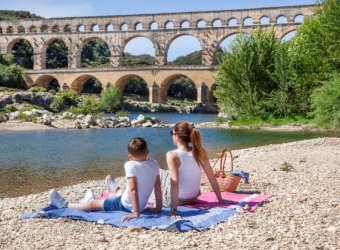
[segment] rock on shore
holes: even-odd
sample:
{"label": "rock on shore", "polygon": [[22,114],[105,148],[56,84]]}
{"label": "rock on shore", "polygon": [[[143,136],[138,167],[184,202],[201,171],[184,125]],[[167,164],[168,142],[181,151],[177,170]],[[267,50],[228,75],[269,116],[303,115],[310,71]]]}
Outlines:
{"label": "rock on shore", "polygon": [[[146,117],[141,114],[135,119],[132,120],[128,117],[117,117],[107,114],[98,118],[93,115],[76,115],[70,112],[64,112],[59,115],[45,110],[33,109],[33,110],[21,112],[17,111],[9,113],[9,117],[4,118],[0,115],[0,131],[44,130],[53,128],[66,129],[100,128],[109,128],[132,127],[165,127],[157,117]],[[34,122],[21,121],[20,118],[23,119]],[[3,122],[2,119],[6,119]]]}
{"label": "rock on shore", "polygon": [[[44,219],[24,220],[19,220],[18,215],[37,210],[48,203],[48,192],[15,198],[7,198],[0,200],[0,245],[2,249],[80,249],[141,249],[339,249],[340,203],[340,138],[323,138],[282,144],[265,146],[234,151],[236,168],[251,172],[249,185],[240,185],[239,190],[254,191],[273,193],[274,197],[253,213],[243,214],[203,232],[176,233],[134,228],[115,228],[110,226],[63,219],[51,220]],[[81,198],[87,188],[96,188],[97,195],[104,190],[103,180],[83,183],[61,189],[61,193],[72,200]]]}

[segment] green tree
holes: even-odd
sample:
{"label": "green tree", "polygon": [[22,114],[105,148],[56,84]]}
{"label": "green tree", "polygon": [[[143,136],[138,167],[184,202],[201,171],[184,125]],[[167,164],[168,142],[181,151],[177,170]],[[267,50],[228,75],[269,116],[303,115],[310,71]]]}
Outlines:
{"label": "green tree", "polygon": [[95,39],[88,42],[84,47],[81,54],[81,58],[82,66],[85,67],[107,67],[109,66],[109,62],[110,52],[108,46],[103,40],[99,39]]}
{"label": "green tree", "polygon": [[195,85],[192,81],[192,80],[186,77],[180,77],[171,82],[167,93],[169,97],[172,97],[176,99],[185,100],[183,99],[192,100],[196,100],[197,95],[197,91],[196,90]]}
{"label": "green tree", "polygon": [[60,93],[59,95],[54,97],[52,102],[50,106],[53,111],[55,112],[59,112],[63,110],[65,110],[73,106],[77,106],[79,99],[77,93],[72,90],[68,90]]}
{"label": "green tree", "polygon": [[248,35],[241,32],[232,43],[230,52],[225,51],[218,73],[216,81],[217,86],[215,94],[222,109],[228,113],[239,116],[265,116],[273,111],[273,107],[269,101],[274,92],[278,89],[278,83],[274,80],[277,61],[277,52],[281,45],[279,39],[277,38],[273,29],[268,32],[258,28],[254,34]]}
{"label": "green tree", "polygon": [[76,105],[78,106],[71,106],[69,111],[75,114],[82,114],[86,115],[91,114],[93,115],[99,113],[100,109],[100,105],[96,97],[94,96],[90,96],[84,95],[83,97],[82,95],[82,100]]}
{"label": "green tree", "polygon": [[23,68],[17,64],[14,63],[13,55],[4,55],[0,53],[0,86],[2,86],[12,88],[27,88],[26,84],[23,77],[25,73],[24,68]]}
{"label": "green tree", "polygon": [[100,106],[102,111],[110,113],[113,112],[120,110],[123,99],[121,91],[118,87],[114,86],[110,86],[110,87],[103,89],[102,93],[101,91]]}
{"label": "green tree", "polygon": [[46,67],[50,69],[59,68],[67,68],[68,66],[68,49],[65,43],[61,40],[56,40],[50,44],[46,52]]}
{"label": "green tree", "polygon": [[336,73],[330,81],[327,82],[319,88],[315,89],[312,95],[312,106],[314,110],[311,114],[315,117],[314,119],[317,125],[327,128],[335,130],[340,130],[340,73]]}
{"label": "green tree", "polygon": [[340,64],[340,45],[339,41],[340,27],[340,2],[337,0],[325,0],[317,7],[315,16],[311,17],[306,17],[303,24],[299,27],[296,36],[291,42],[290,47],[290,54],[291,68],[293,71],[292,80],[294,83],[296,98],[301,113],[305,113],[311,110],[310,103],[310,96],[316,87],[320,86],[329,79],[333,72],[339,72]]}

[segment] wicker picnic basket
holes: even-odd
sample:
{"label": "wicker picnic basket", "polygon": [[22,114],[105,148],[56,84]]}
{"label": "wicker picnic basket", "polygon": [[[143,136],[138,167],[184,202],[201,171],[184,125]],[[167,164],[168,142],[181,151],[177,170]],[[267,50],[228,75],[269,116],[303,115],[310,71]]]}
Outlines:
{"label": "wicker picnic basket", "polygon": [[[236,189],[242,177],[231,174],[230,175],[230,171],[233,171],[233,159],[232,152],[228,149],[227,148],[223,150],[221,154],[215,162],[212,168],[217,181],[221,192],[234,192]],[[202,179],[202,184],[206,186],[209,191],[213,191],[208,179],[204,172],[203,174]],[[225,171],[227,160],[230,156],[230,166],[231,170],[229,171]],[[219,162],[219,169],[215,169],[218,167],[216,167]]]}

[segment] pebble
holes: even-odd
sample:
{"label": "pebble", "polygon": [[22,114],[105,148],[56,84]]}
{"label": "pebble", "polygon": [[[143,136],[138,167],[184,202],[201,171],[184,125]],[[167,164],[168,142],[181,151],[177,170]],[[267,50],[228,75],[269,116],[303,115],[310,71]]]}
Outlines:
{"label": "pebble", "polygon": [[226,240],[231,241],[233,240],[234,236],[232,233],[230,233],[226,235]]}
{"label": "pebble", "polygon": [[336,233],[337,229],[335,226],[329,226],[327,229],[328,232],[332,233]]}

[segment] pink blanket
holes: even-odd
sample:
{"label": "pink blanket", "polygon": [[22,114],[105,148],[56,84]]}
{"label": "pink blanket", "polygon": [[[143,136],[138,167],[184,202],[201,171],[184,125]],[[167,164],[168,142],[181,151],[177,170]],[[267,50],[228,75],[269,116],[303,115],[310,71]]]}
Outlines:
{"label": "pink blanket", "polygon": [[103,199],[112,198],[113,193],[111,192],[106,192],[102,194],[95,198],[96,199]]}
{"label": "pink blanket", "polygon": [[[230,208],[237,206],[244,208],[248,211],[252,212],[265,200],[273,196],[270,194],[246,194],[238,193],[222,192],[222,198],[233,202],[225,204],[220,204],[214,192],[204,192],[199,196],[196,204],[190,205],[185,205],[188,207],[202,209],[207,209],[215,207]],[[107,192],[96,198],[101,199],[110,198],[111,192]]]}
{"label": "pink blanket", "polygon": [[186,205],[189,207],[203,209],[207,209],[215,207],[219,207],[228,208],[236,205],[237,206],[246,207],[248,212],[249,211],[253,211],[265,200],[273,196],[271,195],[273,194],[246,194],[236,193],[222,192],[222,198],[233,202],[225,204],[220,204],[214,192],[206,192],[201,194],[198,198],[197,204],[191,205]]}

